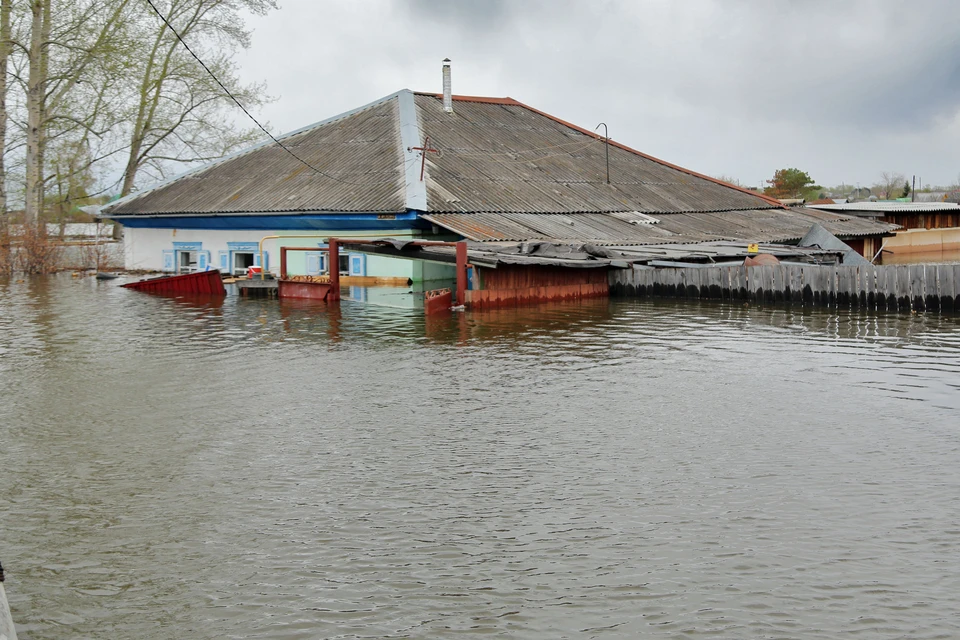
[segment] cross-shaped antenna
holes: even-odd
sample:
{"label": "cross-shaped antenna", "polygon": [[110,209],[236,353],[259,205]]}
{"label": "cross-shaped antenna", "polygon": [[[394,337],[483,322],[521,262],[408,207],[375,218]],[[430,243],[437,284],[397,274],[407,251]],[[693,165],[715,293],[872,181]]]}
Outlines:
{"label": "cross-shaped antenna", "polygon": [[440,157],[441,153],[439,149],[431,148],[429,145],[429,136],[426,136],[422,147],[411,147],[411,150],[420,151],[422,160],[421,165],[420,181],[423,181],[425,166],[426,153],[430,152],[435,153]]}

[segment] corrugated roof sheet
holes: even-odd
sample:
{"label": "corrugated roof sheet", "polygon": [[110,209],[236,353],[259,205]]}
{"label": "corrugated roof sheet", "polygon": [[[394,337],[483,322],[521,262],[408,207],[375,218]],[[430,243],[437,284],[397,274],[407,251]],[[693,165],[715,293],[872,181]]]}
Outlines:
{"label": "corrugated roof sheet", "polygon": [[960,204],[945,202],[905,202],[884,201],[880,202],[861,202],[837,204],[824,204],[810,203],[807,207],[834,212],[898,212],[914,213],[956,211],[960,209]]}
{"label": "corrugated roof sheet", "polygon": [[[600,247],[587,243],[572,245],[558,245],[542,242],[518,243],[468,243],[468,258],[471,263],[483,266],[496,266],[500,264],[550,265],[578,268],[615,267],[624,268],[631,264],[642,264],[660,261],[708,264],[719,262],[731,263],[752,255],[747,244],[742,241],[718,241],[692,244],[656,244],[639,246],[620,246]],[[456,261],[456,250],[450,246],[414,246],[410,243],[391,239],[378,239],[366,244],[354,245],[351,250],[382,255],[434,260],[452,263]],[[823,260],[833,262],[843,255],[844,251],[760,243],[759,252],[785,259],[796,259],[815,262]]]}
{"label": "corrugated roof sheet", "polygon": [[544,214],[487,212],[477,213],[429,213],[421,217],[468,239],[480,242],[515,242],[539,240],[561,244],[586,242],[604,245],[637,245],[732,240],[747,240],[753,242],[792,242],[801,239],[814,223],[818,223],[835,235],[842,237],[854,237],[892,232],[897,226],[857,218],[801,209],[759,209],[744,211],[676,213],[660,215],[658,224],[632,224],[609,213]]}
{"label": "corrugated roof sheet", "polygon": [[306,162],[336,179],[319,175],[274,143],[258,145],[246,151],[105,207],[107,214],[181,214],[320,211],[341,212],[401,212],[406,211],[404,157],[401,147],[397,100],[394,96],[336,119],[284,136],[283,143]]}
{"label": "corrugated roof sheet", "polygon": [[432,212],[487,212],[562,213],[636,210],[642,212],[711,211],[775,207],[778,203],[682,169],[611,142],[610,149],[610,184],[606,184],[606,144],[595,135],[512,100],[460,97],[455,101],[453,114],[444,112],[441,98],[431,94],[417,94],[416,99],[423,132],[430,137],[430,145],[442,151],[442,156],[427,155],[428,209]]}
{"label": "corrugated roof sheet", "polygon": [[[456,97],[454,114],[444,113],[439,97],[404,90],[364,107],[284,136],[282,141],[307,162],[333,178],[319,175],[274,143],[264,143],[104,207],[106,215],[167,214],[172,215],[346,211],[399,212],[410,209],[444,212],[488,211],[534,213],[637,211],[650,213],[750,209],[778,206],[776,202],[637,152],[611,140],[609,147],[611,185],[605,182],[605,143],[596,135],[510,99]],[[410,150],[412,138],[422,143],[429,135],[430,145],[442,153],[426,155],[426,180],[419,184],[419,154]],[[426,205],[410,195],[426,193]]]}

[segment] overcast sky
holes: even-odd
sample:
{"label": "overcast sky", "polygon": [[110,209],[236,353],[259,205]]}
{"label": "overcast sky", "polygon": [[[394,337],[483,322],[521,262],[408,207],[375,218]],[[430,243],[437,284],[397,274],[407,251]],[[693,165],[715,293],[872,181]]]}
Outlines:
{"label": "overcast sky", "polygon": [[933,184],[955,184],[960,172],[960,3],[955,0],[883,1],[795,0],[280,0],[282,9],[248,22],[254,30],[253,47],[239,57],[245,80],[265,81],[277,101],[259,113],[277,131],[289,131],[366,103],[403,88],[440,92],[442,58],[453,59],[453,93],[513,98],[588,129],[606,121],[611,138],[668,161],[714,176],[725,175],[756,186],[779,168],[799,167],[821,184],[873,184],[882,171],[897,171]]}

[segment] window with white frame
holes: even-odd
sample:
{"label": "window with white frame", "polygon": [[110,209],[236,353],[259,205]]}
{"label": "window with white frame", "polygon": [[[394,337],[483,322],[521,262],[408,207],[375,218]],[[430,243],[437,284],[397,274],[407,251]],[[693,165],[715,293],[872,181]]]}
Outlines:
{"label": "window with white frame", "polygon": [[182,250],[177,252],[178,256],[177,267],[177,273],[191,273],[197,271],[198,267],[199,255],[199,251],[190,251]]}
{"label": "window with white frame", "polygon": [[251,251],[233,251],[233,273],[236,275],[245,275],[248,268],[254,266],[255,262],[255,253]]}

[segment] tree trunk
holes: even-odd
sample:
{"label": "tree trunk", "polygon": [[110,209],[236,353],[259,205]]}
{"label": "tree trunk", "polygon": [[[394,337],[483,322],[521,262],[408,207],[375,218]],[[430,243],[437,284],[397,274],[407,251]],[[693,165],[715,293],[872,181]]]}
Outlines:
{"label": "tree trunk", "polygon": [[8,115],[6,108],[7,84],[7,65],[11,49],[10,36],[11,38],[10,17],[12,6],[12,0],[0,0],[0,226],[6,225],[7,201],[5,156],[5,148]]}
{"label": "tree trunk", "polygon": [[39,224],[43,203],[43,129],[43,107],[45,88],[44,24],[46,20],[45,9],[49,9],[49,0],[31,0],[31,12],[32,16],[29,49],[29,71],[26,100],[27,115],[26,150],[25,215],[27,224]]}

